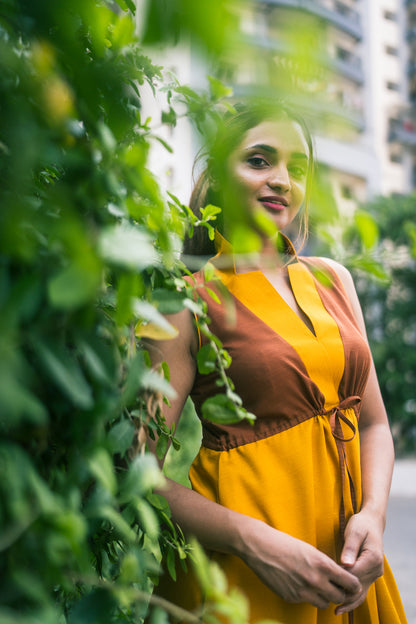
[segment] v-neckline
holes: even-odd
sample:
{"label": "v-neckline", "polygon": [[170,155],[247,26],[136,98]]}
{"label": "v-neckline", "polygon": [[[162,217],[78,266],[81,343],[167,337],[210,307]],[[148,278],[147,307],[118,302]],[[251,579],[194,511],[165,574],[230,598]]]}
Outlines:
{"label": "v-neckline", "polygon": [[[239,273],[235,270],[235,265],[231,268],[224,270],[215,268],[216,273],[231,292],[239,299],[238,295],[235,291],[240,289],[235,284],[251,281],[257,276],[263,283],[265,288],[271,295],[279,300],[298,327],[302,333],[315,340],[319,340],[316,321],[308,311],[308,306],[302,305],[301,300],[305,301],[301,294],[301,289],[297,288],[298,284],[294,274],[295,269],[292,268],[298,265],[303,267],[303,271],[309,272],[307,268],[300,264],[298,258],[295,256],[290,264],[287,265],[290,288],[294,298],[299,308],[312,325],[310,328],[304,320],[280,293],[261,269],[256,269]],[[256,287],[258,288],[258,281],[255,280]],[[234,287],[230,284],[234,281]],[[245,306],[251,309],[251,306]],[[320,300],[319,294],[316,293]]]}
{"label": "v-neckline", "polygon": [[[223,275],[222,281],[225,283],[229,280],[223,276],[230,275],[237,277],[260,275],[265,284],[285,305],[290,312],[297,319],[296,323],[312,337],[317,339],[317,332],[314,320],[308,312],[306,308],[300,303],[300,299],[296,291],[294,282],[290,268],[299,262],[295,248],[289,238],[280,232],[281,241],[283,245],[286,258],[289,257],[289,261],[284,264],[288,271],[289,285],[296,304],[304,316],[309,320],[310,327],[302,317],[290,304],[273,284],[261,269],[257,269],[241,272],[237,272],[236,264],[232,245],[216,230],[215,235],[215,242],[217,249],[217,255],[211,261],[214,265],[216,271]],[[224,257],[230,257],[232,261],[229,266],[223,270],[215,265],[219,258]]]}
{"label": "v-neckline", "polygon": [[[262,277],[273,290],[276,295],[285,303],[287,307],[297,318],[304,327],[308,333],[310,333],[313,338],[317,339],[317,333],[313,317],[308,312],[301,304],[295,288],[295,281],[293,277],[292,267],[296,264],[294,263],[287,266],[289,282],[289,287],[295,302],[301,314],[295,309],[279,291],[265,273],[261,270],[253,271],[253,273],[261,274]],[[304,320],[308,318],[309,324]]]}
{"label": "v-neckline", "polygon": [[216,268],[217,276],[235,298],[264,324],[293,347],[300,357],[306,368],[310,377],[323,392],[326,405],[336,404],[338,399],[338,389],[344,370],[344,349],[338,326],[325,307],[316,286],[313,275],[305,264],[297,260],[288,265],[292,291],[300,308],[311,321],[315,334],[311,330],[274,287],[264,274],[258,270],[238,274],[231,270],[222,271]]}

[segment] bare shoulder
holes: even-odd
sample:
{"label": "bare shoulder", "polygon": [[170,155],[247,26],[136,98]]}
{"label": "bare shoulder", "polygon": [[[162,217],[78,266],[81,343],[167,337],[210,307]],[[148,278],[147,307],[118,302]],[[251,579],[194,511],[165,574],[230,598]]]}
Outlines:
{"label": "bare shoulder", "polygon": [[176,360],[195,358],[199,347],[197,330],[194,321],[194,317],[190,311],[186,308],[175,314],[165,315],[165,318],[172,327],[172,334],[169,338],[159,339],[154,339],[146,338],[142,340],[144,346],[150,355],[153,365],[157,367],[162,361],[171,359]]}
{"label": "bare shoulder", "polygon": [[325,263],[337,274],[343,285],[349,297],[351,298],[351,295],[356,296],[355,286],[350,271],[343,265],[337,261],[331,258],[325,257],[318,258]]}
{"label": "bare shoulder", "polygon": [[366,335],[365,326],[361,307],[355,287],[353,279],[349,270],[342,264],[330,258],[319,258],[328,264],[338,276],[342,283],[349,300],[356,319],[363,334]]}

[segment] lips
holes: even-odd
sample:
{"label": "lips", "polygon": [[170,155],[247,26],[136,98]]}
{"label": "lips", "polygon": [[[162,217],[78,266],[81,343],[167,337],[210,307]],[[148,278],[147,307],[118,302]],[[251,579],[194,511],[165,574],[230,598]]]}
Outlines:
{"label": "lips", "polygon": [[260,203],[267,209],[275,211],[282,210],[287,207],[289,203],[285,197],[279,196],[264,196],[259,199]]}

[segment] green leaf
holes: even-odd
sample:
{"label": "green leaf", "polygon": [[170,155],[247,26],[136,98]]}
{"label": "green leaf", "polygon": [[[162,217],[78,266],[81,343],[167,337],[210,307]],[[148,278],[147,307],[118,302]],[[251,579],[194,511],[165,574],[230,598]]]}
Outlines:
{"label": "green leaf", "polygon": [[200,348],[197,354],[197,364],[198,370],[200,374],[207,374],[211,373],[215,371],[217,367],[217,352],[210,343]]}
{"label": "green leaf", "polygon": [[111,619],[111,615],[116,606],[115,597],[108,591],[100,589],[96,589],[89,593],[73,606],[69,613],[68,620],[68,624],[103,624],[103,622],[107,622]]}
{"label": "green leaf", "polygon": [[171,106],[168,111],[162,111],[162,116],[161,118],[163,123],[174,126],[176,126],[177,119],[177,115],[175,111]]}
{"label": "green leaf", "polygon": [[102,121],[97,121],[97,128],[98,134],[101,140],[101,145],[104,149],[112,154],[116,148],[117,144],[116,140],[110,128]]}
{"label": "green leaf", "polygon": [[169,515],[170,515],[170,508],[166,498],[156,493],[152,492],[147,494],[146,498],[151,505],[156,509],[163,511]]}
{"label": "green leaf", "polygon": [[[136,543],[136,534],[129,524],[118,511],[109,505],[101,505],[94,508],[95,516],[108,520],[120,537],[130,543]],[[128,500],[124,501],[128,503]]]}
{"label": "green leaf", "polygon": [[117,489],[117,483],[114,471],[114,468],[112,460],[110,456],[104,448],[98,448],[90,458],[88,462],[91,472],[104,488],[114,495]]}
{"label": "green leaf", "polygon": [[120,580],[124,583],[130,583],[139,582],[141,575],[141,567],[140,562],[137,556],[134,552],[128,551],[124,556],[121,561],[120,570]]}
{"label": "green leaf", "polygon": [[77,341],[77,348],[85,363],[87,369],[94,379],[104,384],[111,384],[112,381],[105,367],[102,357],[95,349],[93,345],[86,340],[82,340]]}
{"label": "green leaf", "polygon": [[184,300],[186,296],[185,293],[181,292],[163,289],[157,289],[153,291],[152,296],[153,302],[156,306],[158,310],[161,314],[174,314],[181,311],[184,307]]}
{"label": "green leaf", "polygon": [[126,225],[117,225],[103,230],[99,237],[99,247],[102,258],[110,263],[132,269],[140,270],[158,264],[159,260],[150,238],[148,234],[134,227]]}
{"label": "green leaf", "polygon": [[209,295],[216,303],[221,304],[221,301],[216,293],[211,289],[206,286],[205,285],[205,290]]}
{"label": "green leaf", "polygon": [[4,366],[0,368],[0,403],[1,407],[0,420],[0,426],[5,429],[8,430],[19,425],[21,421],[29,422],[39,426],[47,424],[48,418],[48,411],[46,406],[22,384],[10,370],[5,370]]}
{"label": "green leaf", "polygon": [[354,220],[362,241],[364,247],[368,250],[373,248],[377,244],[378,240],[379,233],[377,224],[374,218],[368,213],[361,211],[357,211],[354,215]]}
{"label": "green leaf", "polygon": [[161,607],[155,606],[157,607],[152,607],[150,617],[150,624],[169,624],[169,616],[167,612],[163,609]]}
{"label": "green leaf", "polygon": [[233,93],[233,89],[227,86],[222,82],[216,78],[208,75],[207,77],[209,82],[211,97],[216,100],[227,97],[231,96]]}
{"label": "green leaf", "polygon": [[90,301],[95,295],[100,282],[101,277],[100,272],[92,267],[86,267],[81,264],[76,262],[61,271],[50,279],[48,283],[48,294],[50,302],[54,307],[64,309],[74,309]]}
{"label": "green leaf", "polygon": [[383,283],[387,284],[390,282],[390,278],[381,264],[372,258],[367,256],[360,256],[355,258],[350,262],[351,266],[359,269],[371,275],[378,280]]}
{"label": "green leaf", "polygon": [[166,435],[160,435],[157,441],[156,448],[156,454],[158,458],[158,459],[162,460],[165,456],[167,452],[169,439]]}
{"label": "green leaf", "polygon": [[208,262],[204,267],[204,278],[205,282],[209,282],[210,281],[214,278],[215,274],[215,269],[214,265],[210,262]]}
{"label": "green leaf", "polygon": [[118,453],[123,457],[130,447],[132,443],[135,431],[135,428],[132,422],[128,419],[125,418],[114,425],[110,430],[108,436],[112,453]]}
{"label": "green leaf", "polygon": [[167,553],[166,562],[169,573],[174,582],[175,580],[176,582],[177,575],[176,577],[175,556],[175,552],[173,548],[169,548],[168,552]]}
{"label": "green leaf", "polygon": [[147,453],[146,454],[137,456],[131,464],[128,471],[123,478],[120,487],[120,497],[119,499],[121,503],[128,502],[132,497],[137,496],[139,497],[149,493],[153,489],[164,485],[164,479],[158,465],[156,458],[153,454]]}
{"label": "green leaf", "polygon": [[78,363],[74,357],[62,346],[46,344],[46,342],[36,341],[35,348],[36,353],[52,380],[61,390],[74,405],[83,409],[90,409],[93,405],[93,397],[91,389],[84,376]]}
{"label": "green leaf", "polygon": [[136,13],[136,5],[134,1],[135,0],[115,0],[122,10],[130,10],[133,15],[134,17]]}
{"label": "green leaf", "polygon": [[137,498],[134,505],[136,511],[138,515],[139,522],[141,527],[150,539],[156,540],[159,534],[159,523],[158,518],[155,512],[151,506],[143,499]]}
{"label": "green leaf", "polygon": [[203,208],[200,209],[203,221],[209,221],[215,219],[217,215],[221,213],[222,209],[214,205],[210,204],[209,204]]}
{"label": "green leaf", "polygon": [[242,419],[237,412],[236,407],[232,401],[224,394],[219,394],[206,400],[205,400],[202,406],[202,416],[206,419],[219,424],[233,424],[238,422]]}
{"label": "green leaf", "polygon": [[[164,332],[163,334],[165,338],[171,337],[172,338],[177,335],[177,331],[164,317],[158,310],[158,309],[149,302],[136,299],[133,303],[133,309],[136,315],[155,325]],[[146,327],[139,326],[137,333],[141,335],[146,335],[143,333]]]}

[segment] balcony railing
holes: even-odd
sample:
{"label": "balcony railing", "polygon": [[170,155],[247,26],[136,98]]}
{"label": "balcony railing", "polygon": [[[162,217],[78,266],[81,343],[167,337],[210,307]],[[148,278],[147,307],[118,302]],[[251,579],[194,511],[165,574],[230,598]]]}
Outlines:
{"label": "balcony railing", "polygon": [[328,59],[327,63],[330,68],[334,71],[343,75],[348,79],[358,84],[363,84],[364,80],[364,76],[362,66],[359,57],[352,56],[348,59]]}
{"label": "balcony railing", "polygon": [[[337,58],[329,56],[318,55],[314,57],[317,64],[324,68],[329,70],[337,74],[341,74],[346,78],[360,85],[364,83],[364,76],[360,57],[350,53],[344,58]],[[247,37],[251,44],[258,48],[277,52],[286,56],[290,56],[291,52],[290,48],[277,36],[274,39],[272,36],[266,37],[252,36]]]}
{"label": "balcony railing", "polygon": [[408,117],[404,119],[390,119],[389,128],[389,135],[388,137],[390,142],[397,142],[409,147],[416,147],[416,123]]}
{"label": "balcony railing", "polygon": [[256,0],[265,4],[285,7],[303,10],[307,12],[315,15],[330,22],[340,29],[349,34],[357,40],[361,40],[363,35],[362,27],[359,13],[339,0],[330,0],[329,2],[324,0]]}

